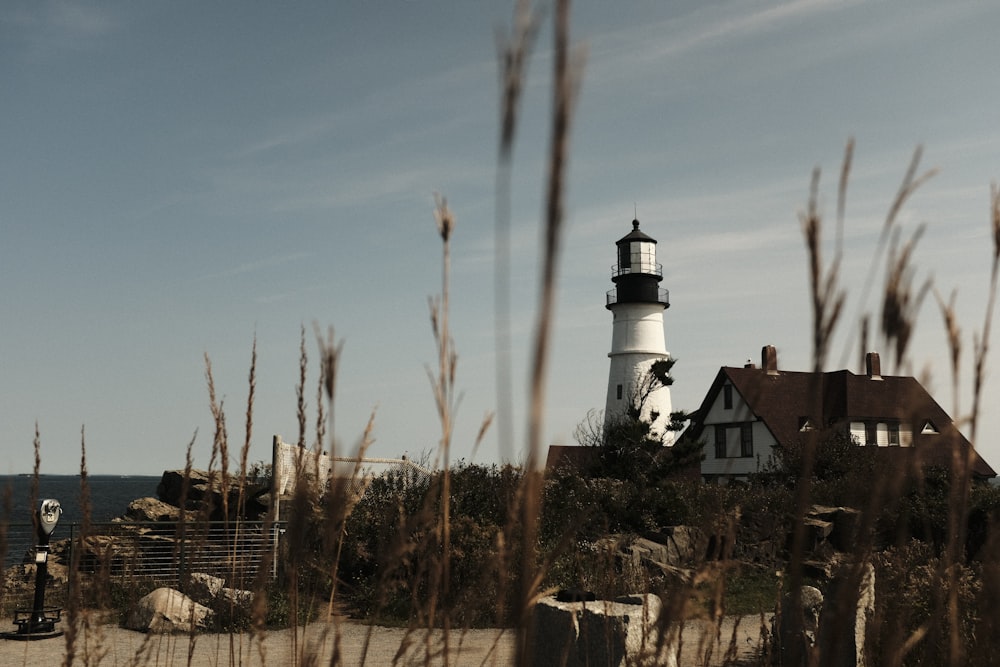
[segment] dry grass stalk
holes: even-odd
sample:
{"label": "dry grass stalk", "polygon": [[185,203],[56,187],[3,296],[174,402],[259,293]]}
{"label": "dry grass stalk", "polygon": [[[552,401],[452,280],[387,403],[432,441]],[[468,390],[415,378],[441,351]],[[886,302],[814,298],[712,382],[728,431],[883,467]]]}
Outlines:
{"label": "dry grass stalk", "polygon": [[888,259],[888,268],[883,299],[881,325],[886,344],[893,350],[896,365],[902,367],[911,337],[915,329],[917,317],[923,301],[932,286],[929,278],[924,281],[919,289],[914,292],[913,287],[914,270],[911,263],[913,252],[924,230],[924,226],[920,225],[909,240],[899,249],[899,240],[900,232],[897,227],[893,230]]}
{"label": "dry grass stalk", "polygon": [[[5,564],[9,547],[8,540],[8,535],[11,517],[13,512],[13,491],[12,484],[8,481],[0,494],[0,564]],[[0,586],[0,609],[5,609],[6,601],[6,592],[5,587]],[[0,577],[5,577],[7,569],[6,566],[0,565]]]}
{"label": "dry grass stalk", "polygon": [[511,372],[510,283],[510,215],[512,158],[521,98],[531,54],[540,22],[538,12],[532,8],[530,0],[516,0],[513,22],[509,36],[498,30],[496,36],[499,67],[501,116],[495,191],[494,295],[495,311],[497,416],[497,424],[500,460],[513,461],[513,409]]}
{"label": "dry grass stalk", "polygon": [[299,381],[296,386],[296,401],[298,424],[298,436],[297,443],[301,451],[306,448],[307,414],[305,396],[305,391],[308,362],[305,340],[305,329],[303,325],[300,329]]}
{"label": "dry grass stalk", "polygon": [[540,299],[532,350],[529,393],[528,444],[523,482],[524,490],[521,500],[521,522],[523,533],[523,550],[520,589],[516,605],[518,630],[517,659],[520,664],[529,664],[533,645],[532,611],[543,576],[532,556],[537,538],[541,495],[541,475],[540,471],[546,385],[551,329],[555,314],[556,271],[562,239],[565,170],[568,155],[570,122],[580,80],[579,71],[582,66],[582,53],[571,57],[569,32],[570,0],[556,0],[553,22],[553,101],[546,196]]}
{"label": "dry grass stalk", "polygon": [[[457,354],[449,328],[450,242],[455,223],[454,217],[443,197],[436,195],[435,217],[437,228],[442,240],[442,281],[440,298],[430,300],[430,313],[433,333],[438,353],[438,365],[436,378],[428,369],[440,424],[441,434],[438,457],[441,462],[440,515],[435,527],[436,538],[439,542],[442,554],[439,567],[433,572],[429,592],[427,615],[428,631],[425,635],[425,656],[429,663],[432,653],[430,629],[438,623],[437,604],[448,599],[450,586],[451,562],[451,486],[450,453],[455,407],[455,377],[457,369]],[[448,664],[450,648],[450,615],[444,609],[440,621],[444,627],[443,661]]]}

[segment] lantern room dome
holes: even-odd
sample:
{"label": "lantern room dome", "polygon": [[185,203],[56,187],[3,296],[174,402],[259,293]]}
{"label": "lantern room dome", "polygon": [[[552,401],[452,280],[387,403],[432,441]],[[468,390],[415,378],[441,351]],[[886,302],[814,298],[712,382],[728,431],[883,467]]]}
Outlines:
{"label": "lantern room dome", "polygon": [[640,222],[635,218],[632,222],[633,230],[628,234],[617,241],[616,244],[621,244],[625,242],[638,241],[650,242],[655,244],[657,241],[643,232],[639,228]]}

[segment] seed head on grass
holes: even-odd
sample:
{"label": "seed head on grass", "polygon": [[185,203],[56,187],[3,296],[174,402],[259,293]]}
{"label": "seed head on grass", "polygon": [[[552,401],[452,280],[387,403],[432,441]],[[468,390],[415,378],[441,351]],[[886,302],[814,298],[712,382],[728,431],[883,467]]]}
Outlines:
{"label": "seed head on grass", "polygon": [[902,366],[913,333],[915,329],[918,313],[924,299],[931,288],[931,282],[929,278],[924,281],[918,289],[914,290],[913,283],[915,271],[912,265],[913,252],[925,228],[922,224],[900,249],[899,244],[900,231],[897,227],[893,231],[888,260],[888,268],[883,299],[881,326],[886,342],[892,346],[896,366]]}

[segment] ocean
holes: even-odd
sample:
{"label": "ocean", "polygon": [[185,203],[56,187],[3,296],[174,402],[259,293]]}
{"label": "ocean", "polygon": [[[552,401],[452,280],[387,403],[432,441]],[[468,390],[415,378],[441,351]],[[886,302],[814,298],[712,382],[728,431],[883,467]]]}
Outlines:
{"label": "ocean", "polygon": [[[155,497],[160,476],[87,475],[91,505],[91,522],[105,522],[123,514],[131,500],[143,497]],[[38,500],[52,498],[60,502],[63,512],[59,524],[79,523],[82,519],[79,502],[80,498],[80,477],[76,475],[40,475],[39,480]],[[0,504],[0,519],[6,519],[12,524],[31,523],[30,499],[32,479],[31,475],[0,475],[0,495],[11,489],[12,509],[8,516]]]}
{"label": "ocean", "polygon": [[[32,546],[35,542],[31,525],[31,509],[30,505],[32,475],[1,475],[0,480],[0,498],[10,490],[11,508],[9,514],[0,500],[0,520],[5,526],[6,552],[2,554],[2,565],[6,567],[30,557]],[[149,496],[155,497],[160,476],[87,475],[91,501],[91,522],[107,522],[116,517],[123,515],[129,503],[134,499]],[[72,524],[79,524],[82,520],[80,509],[80,477],[76,475],[40,475],[39,480],[38,501],[51,498],[59,501],[63,512],[52,535],[52,541],[69,537],[75,530]]]}

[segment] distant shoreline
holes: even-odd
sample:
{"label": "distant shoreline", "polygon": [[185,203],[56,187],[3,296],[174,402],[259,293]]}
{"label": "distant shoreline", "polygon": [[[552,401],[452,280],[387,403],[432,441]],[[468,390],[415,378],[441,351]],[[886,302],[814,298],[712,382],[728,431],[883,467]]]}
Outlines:
{"label": "distant shoreline", "polygon": [[[125,474],[117,473],[95,473],[87,472],[87,479],[98,478],[160,478],[162,473],[153,474],[139,473],[129,473]],[[78,473],[39,473],[39,478],[74,478],[78,479],[82,476]],[[34,473],[8,473],[0,474],[0,479],[9,478],[34,478]]]}

